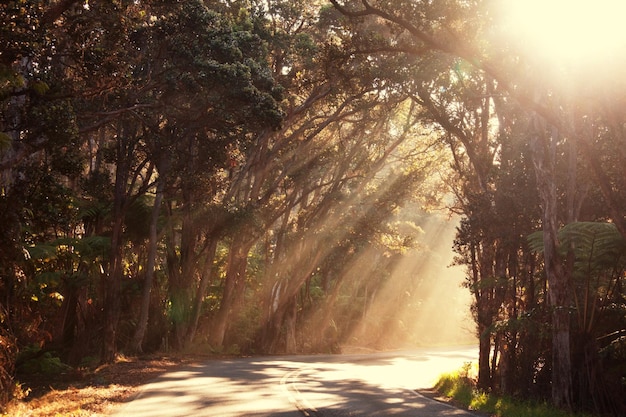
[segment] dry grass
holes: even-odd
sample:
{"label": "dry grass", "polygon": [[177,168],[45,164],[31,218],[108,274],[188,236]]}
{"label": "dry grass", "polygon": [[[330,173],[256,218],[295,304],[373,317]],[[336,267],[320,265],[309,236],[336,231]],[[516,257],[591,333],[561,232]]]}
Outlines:
{"label": "dry grass", "polygon": [[22,377],[18,379],[24,392],[29,394],[24,399],[13,401],[2,416],[28,416],[38,417],[61,416],[66,417],[73,416],[103,416],[111,413],[138,394],[141,385],[155,378],[162,373],[176,368],[185,363],[191,362],[197,358],[158,357],[138,358],[126,358],[120,357],[116,363],[89,370],[85,369],[62,375],[57,375],[52,378],[32,377]]}

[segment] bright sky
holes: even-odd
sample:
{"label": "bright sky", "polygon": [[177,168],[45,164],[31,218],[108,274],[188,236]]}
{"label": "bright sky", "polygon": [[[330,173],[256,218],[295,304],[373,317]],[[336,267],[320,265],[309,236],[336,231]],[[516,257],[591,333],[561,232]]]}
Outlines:
{"label": "bright sky", "polygon": [[603,73],[607,68],[623,65],[626,61],[626,0],[495,0],[500,7],[499,14],[505,36],[510,36],[514,45],[540,63],[545,63],[554,69],[577,72],[599,71]]}

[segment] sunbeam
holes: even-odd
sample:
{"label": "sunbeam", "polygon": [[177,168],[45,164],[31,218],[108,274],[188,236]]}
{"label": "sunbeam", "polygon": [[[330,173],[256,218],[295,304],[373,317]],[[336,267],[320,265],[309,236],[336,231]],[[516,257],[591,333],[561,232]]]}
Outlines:
{"label": "sunbeam", "polygon": [[[423,226],[424,232],[421,239],[421,246],[403,257],[378,293],[372,295],[368,308],[364,315],[364,320],[351,337],[351,343],[371,345],[377,348],[391,348],[442,345],[456,345],[474,342],[472,319],[469,312],[471,299],[468,291],[462,287],[463,273],[461,267],[451,266],[453,255],[451,248],[456,226],[456,221],[434,216]],[[374,333],[372,327],[379,330]]]}

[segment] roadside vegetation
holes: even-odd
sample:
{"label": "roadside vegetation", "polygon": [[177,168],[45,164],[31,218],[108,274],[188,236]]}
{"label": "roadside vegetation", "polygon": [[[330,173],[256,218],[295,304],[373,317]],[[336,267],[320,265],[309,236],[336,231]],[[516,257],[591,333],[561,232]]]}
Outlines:
{"label": "roadside vegetation", "polygon": [[148,355],[140,358],[119,356],[113,363],[104,365],[92,364],[56,372],[52,371],[18,375],[20,382],[15,385],[15,396],[0,415],[14,417],[47,417],[52,416],[79,417],[108,415],[138,394],[142,385],[157,377],[162,373],[198,359],[206,359],[207,356],[186,355],[184,358],[176,355]]}
{"label": "roadside vegetation", "polygon": [[544,401],[538,401],[522,400],[509,396],[486,392],[478,388],[475,379],[470,376],[470,364],[458,371],[441,375],[434,388],[442,400],[451,402],[455,406],[469,410],[478,412],[482,415],[494,417],[591,417],[591,414],[573,413],[558,409]]}
{"label": "roadside vegetation", "polygon": [[[28,372],[62,372],[115,362],[117,357],[183,351],[202,345],[209,352],[260,354],[335,352],[345,343],[379,349],[435,343],[434,335],[445,331],[444,315],[467,321],[480,346],[476,384],[482,390],[610,416],[626,416],[626,93],[623,2],[448,0],[114,0],[14,0],[0,2],[0,408],[24,393],[15,387]],[[451,263],[460,268],[468,305],[457,303],[448,267]]]}

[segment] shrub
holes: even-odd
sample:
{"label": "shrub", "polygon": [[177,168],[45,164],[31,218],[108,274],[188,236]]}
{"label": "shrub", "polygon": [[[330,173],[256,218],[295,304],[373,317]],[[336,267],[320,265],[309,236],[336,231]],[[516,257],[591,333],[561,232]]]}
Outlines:
{"label": "shrub", "polygon": [[34,344],[20,352],[18,360],[20,371],[27,374],[37,374],[56,375],[72,368],[68,365],[63,363],[60,358],[49,351],[42,351],[40,345]]}
{"label": "shrub", "polygon": [[484,412],[490,415],[500,417],[585,417],[585,414],[573,414],[562,410],[556,409],[548,404],[519,401],[509,397],[502,397],[476,389],[474,381],[468,377],[468,367],[464,366],[459,372],[441,375],[434,388],[441,394],[458,402],[469,409]]}

